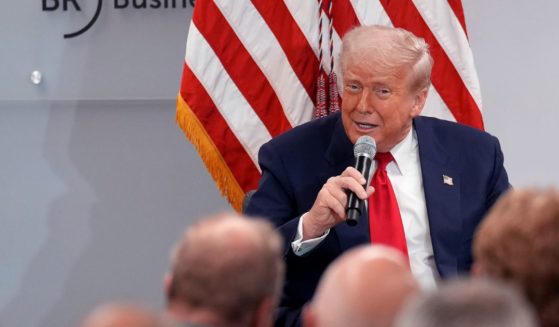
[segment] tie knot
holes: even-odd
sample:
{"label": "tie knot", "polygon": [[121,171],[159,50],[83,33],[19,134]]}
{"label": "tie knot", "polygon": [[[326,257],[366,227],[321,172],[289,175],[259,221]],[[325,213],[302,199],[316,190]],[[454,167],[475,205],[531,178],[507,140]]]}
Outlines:
{"label": "tie knot", "polygon": [[387,165],[393,160],[393,157],[391,153],[390,152],[380,153],[377,152],[375,156],[375,160],[377,160],[379,167],[379,169],[385,170]]}

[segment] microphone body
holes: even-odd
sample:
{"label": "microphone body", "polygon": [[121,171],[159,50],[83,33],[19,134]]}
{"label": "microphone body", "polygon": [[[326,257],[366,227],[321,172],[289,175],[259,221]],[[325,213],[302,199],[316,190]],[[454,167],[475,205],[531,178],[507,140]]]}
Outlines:
{"label": "microphone body", "polygon": [[[365,190],[370,180],[370,175],[373,158],[376,153],[376,144],[373,138],[369,136],[361,136],[354,145],[355,164],[354,168],[360,172],[365,178],[366,182],[363,186]],[[360,216],[365,210],[365,201],[361,199],[353,192],[348,190],[348,199],[346,209],[346,223],[351,226],[357,225]]]}

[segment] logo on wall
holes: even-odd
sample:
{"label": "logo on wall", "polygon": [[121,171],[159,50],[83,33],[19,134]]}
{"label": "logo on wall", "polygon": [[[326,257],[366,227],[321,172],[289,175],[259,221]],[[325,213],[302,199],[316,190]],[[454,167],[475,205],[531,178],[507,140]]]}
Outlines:
{"label": "logo on wall", "polygon": [[[129,8],[134,9],[146,9],[150,8],[152,9],[183,8],[188,8],[188,4],[194,8],[195,0],[114,0],[114,9],[125,9]],[[71,8],[76,11],[82,11],[80,5],[78,4],[78,0],[42,0],[42,11],[54,11],[59,10],[67,11]],[[99,17],[103,4],[103,0],[98,0],[96,9],[94,14],[87,24],[80,29],[74,32],[64,34],[64,38],[72,38],[83,34],[93,26]],[[86,0],[79,0],[80,2]]]}

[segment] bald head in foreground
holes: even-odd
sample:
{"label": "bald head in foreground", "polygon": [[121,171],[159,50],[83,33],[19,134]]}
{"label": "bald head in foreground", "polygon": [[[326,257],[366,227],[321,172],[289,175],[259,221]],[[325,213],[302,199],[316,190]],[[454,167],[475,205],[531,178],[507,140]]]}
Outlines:
{"label": "bald head in foreground", "polygon": [[315,296],[312,301],[305,309],[303,315],[304,326],[309,327],[349,326],[356,327],[389,327],[402,306],[410,297],[419,292],[419,287],[411,272],[404,256],[397,250],[384,246],[377,245],[373,246],[365,245],[349,251],[333,263],[328,269],[320,282]]}
{"label": "bald head in foreground", "polygon": [[271,326],[283,281],[284,267],[280,237],[269,222],[258,219],[249,219],[232,213],[202,219],[188,228],[180,241],[176,245],[172,260],[171,270],[166,279],[166,292],[168,303],[168,312],[171,317],[187,326],[191,325],[219,327],[231,326],[258,327]]}
{"label": "bald head in foreground", "polygon": [[170,327],[171,325],[163,322],[163,320],[154,313],[140,306],[126,303],[111,303],[109,304],[101,305],[89,314],[84,320],[80,326],[83,327],[145,327]]}

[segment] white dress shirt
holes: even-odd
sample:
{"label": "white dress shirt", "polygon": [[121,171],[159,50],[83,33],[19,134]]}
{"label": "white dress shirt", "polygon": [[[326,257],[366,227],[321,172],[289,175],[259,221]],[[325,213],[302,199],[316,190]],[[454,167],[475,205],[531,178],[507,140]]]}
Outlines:
{"label": "white dress shirt", "polygon": [[[411,270],[423,289],[427,290],[435,288],[440,277],[435,264],[433,250],[430,233],[419,157],[417,137],[413,128],[405,138],[390,151],[395,160],[386,166],[387,173],[393,187],[400,211],[406,239]],[[292,247],[295,254],[302,255],[308,252],[328,236],[329,230],[319,238],[302,241],[304,215],[302,215],[298,226],[298,232],[296,238],[292,243]],[[373,169],[376,170],[376,162],[373,162]]]}

